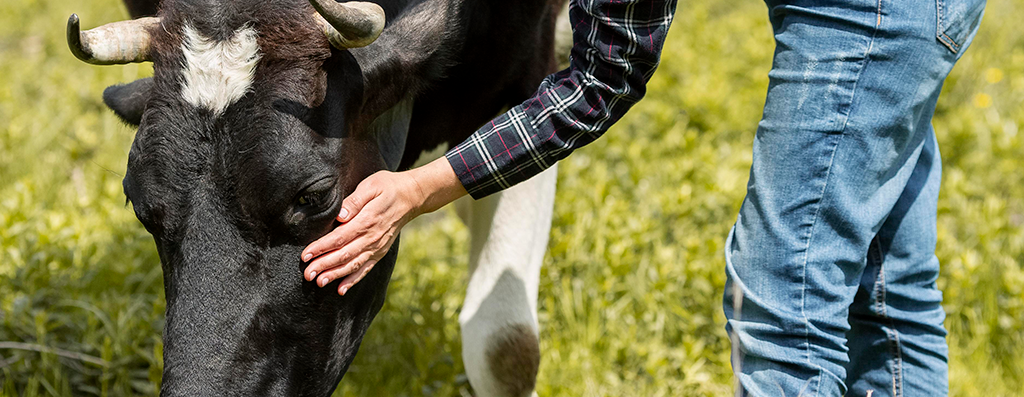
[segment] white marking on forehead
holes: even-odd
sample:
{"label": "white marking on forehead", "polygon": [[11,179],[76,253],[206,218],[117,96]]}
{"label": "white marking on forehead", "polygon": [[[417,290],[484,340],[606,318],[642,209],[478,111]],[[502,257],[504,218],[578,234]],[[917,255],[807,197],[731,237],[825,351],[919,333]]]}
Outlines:
{"label": "white marking on forehead", "polygon": [[184,83],[182,93],[184,99],[195,106],[209,109],[219,116],[225,111],[227,107],[245,95],[251,87],[255,69],[260,57],[256,31],[251,26],[240,29],[227,41],[216,41],[206,37],[187,24],[184,27],[184,39],[182,46],[185,59],[183,74]]}

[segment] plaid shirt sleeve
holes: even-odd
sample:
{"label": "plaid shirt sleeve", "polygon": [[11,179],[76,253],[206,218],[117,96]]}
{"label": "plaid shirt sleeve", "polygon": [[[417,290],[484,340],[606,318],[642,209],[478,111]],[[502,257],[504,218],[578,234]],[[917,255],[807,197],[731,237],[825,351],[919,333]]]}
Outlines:
{"label": "plaid shirt sleeve", "polygon": [[569,18],[573,26],[573,44],[569,68],[546,77],[533,97],[496,118],[473,134],[465,141],[447,152],[446,157],[467,191],[477,199],[508,188],[541,172],[576,149],[594,141],[645,95],[646,85],[659,63],[660,53],[676,7],[676,0],[571,0]]}

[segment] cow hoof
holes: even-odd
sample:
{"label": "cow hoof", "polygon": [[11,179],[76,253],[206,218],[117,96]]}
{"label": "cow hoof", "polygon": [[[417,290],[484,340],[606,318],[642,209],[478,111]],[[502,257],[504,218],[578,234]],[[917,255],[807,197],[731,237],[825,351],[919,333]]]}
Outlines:
{"label": "cow hoof", "polygon": [[497,386],[500,390],[502,396],[513,397],[524,397],[531,396],[534,389],[540,361],[539,341],[531,326],[520,324],[505,327],[496,332],[489,338],[486,356],[489,368]]}

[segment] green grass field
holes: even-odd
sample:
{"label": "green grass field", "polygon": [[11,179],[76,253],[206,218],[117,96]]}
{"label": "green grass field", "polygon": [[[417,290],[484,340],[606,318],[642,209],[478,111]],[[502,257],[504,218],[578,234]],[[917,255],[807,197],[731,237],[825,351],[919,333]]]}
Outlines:
{"label": "green grass field", "polygon": [[[556,215],[540,291],[542,362],[537,391],[543,396],[726,396],[732,392],[728,346],[720,300],[724,281],[722,248],[744,193],[753,135],[761,111],[773,47],[763,2],[683,1],[647,98],[602,140],[576,153],[561,165]],[[93,67],[74,60],[63,41],[67,15],[78,11],[87,27],[127,18],[118,1],[4,0],[0,6],[0,396],[75,395],[156,395],[160,379],[164,301],[161,270],[152,240],[125,205],[120,183],[133,131],[119,123],[100,101],[103,87],[152,74],[149,65]],[[934,120],[945,164],[939,214],[939,247],[951,358],[952,396],[1024,396],[1024,89],[1024,8],[1015,0],[991,0],[978,38],[948,80]],[[471,393],[463,369],[457,317],[466,283],[467,231],[449,209],[407,228],[387,301],[336,396],[456,396]],[[73,353],[103,359],[103,366]]]}

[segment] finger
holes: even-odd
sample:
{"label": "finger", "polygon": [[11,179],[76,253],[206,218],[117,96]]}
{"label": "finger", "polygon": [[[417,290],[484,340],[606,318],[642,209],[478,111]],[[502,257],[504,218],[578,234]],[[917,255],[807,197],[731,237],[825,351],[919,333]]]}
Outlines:
{"label": "finger", "polygon": [[321,287],[325,286],[333,281],[351,274],[355,272],[370,259],[371,255],[370,253],[364,253],[357,256],[352,260],[341,266],[326,270],[317,277],[317,285]]}
{"label": "finger", "polygon": [[372,269],[377,262],[375,259],[368,259],[359,269],[345,277],[339,286],[339,295],[345,295],[349,289],[364,278]]}
{"label": "finger", "polygon": [[319,256],[308,265],[304,271],[304,277],[307,281],[311,281],[315,280],[317,275],[329,270],[345,265],[357,256],[363,249],[362,245],[358,244],[359,240],[354,240],[338,249]]}
{"label": "finger", "polygon": [[379,178],[378,174],[373,174],[358,184],[355,190],[343,200],[342,207],[337,217],[338,222],[347,222],[360,212],[366,204],[380,194],[380,190],[375,180]]}
{"label": "finger", "polygon": [[345,226],[339,226],[326,235],[309,244],[303,251],[301,255],[303,262],[308,262],[314,258],[344,246],[348,244],[359,236],[365,233],[365,227],[355,224]]}

